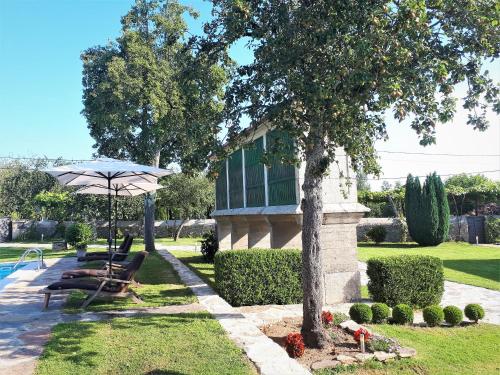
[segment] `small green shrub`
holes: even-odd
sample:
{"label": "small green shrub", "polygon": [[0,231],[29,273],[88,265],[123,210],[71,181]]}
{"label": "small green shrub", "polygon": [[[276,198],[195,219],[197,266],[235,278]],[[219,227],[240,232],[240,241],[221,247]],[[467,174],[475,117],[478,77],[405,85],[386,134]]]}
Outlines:
{"label": "small green shrub", "polygon": [[390,339],[382,338],[374,338],[369,341],[367,346],[369,350],[373,352],[380,351],[385,352],[389,352],[392,345],[392,341]]}
{"label": "small green shrub", "polygon": [[368,230],[366,234],[367,238],[373,241],[378,244],[384,241],[386,237],[387,233],[387,231],[385,227],[381,225],[377,225]]}
{"label": "small green shrub", "polygon": [[461,310],[458,307],[454,306],[448,306],[443,309],[444,314],[444,318],[447,323],[453,326],[459,325],[462,322],[463,318],[463,314]]}
{"label": "small green shrub", "polygon": [[429,327],[433,327],[437,326],[443,322],[444,318],[444,313],[442,308],[438,305],[427,306],[423,311],[423,318]]}
{"label": "small green shrub", "polygon": [[392,321],[397,324],[401,324],[403,325],[408,324],[412,324],[413,322],[414,317],[412,308],[408,305],[404,304],[398,304],[393,308],[392,315]]}
{"label": "small green shrub", "polygon": [[215,230],[210,231],[203,234],[203,239],[201,242],[201,252],[207,262],[213,263],[214,259],[216,253],[219,249],[217,236]]}
{"label": "small green shrub", "polygon": [[439,258],[430,256],[412,255],[401,255],[388,257],[372,258],[368,260],[367,273],[369,277],[368,288],[370,294],[375,302],[382,302],[392,306],[403,303],[419,308],[430,305],[438,304],[441,299],[444,289],[444,278],[442,262]]}
{"label": "small green shrub", "polygon": [[485,222],[485,237],[486,243],[496,243],[500,242],[500,219],[493,216],[487,216]]}
{"label": "small green shrub", "polygon": [[477,323],[479,320],[484,318],[485,314],[484,310],[481,305],[477,304],[469,304],[465,307],[464,311],[465,315],[468,319]]}
{"label": "small green shrub", "polygon": [[333,320],[333,324],[336,326],[350,319],[349,316],[341,312],[333,312],[334,319]]}
{"label": "small green shrub", "polygon": [[73,223],[66,227],[65,234],[65,239],[67,243],[74,247],[81,248],[85,247],[90,241],[93,237],[93,231],[91,226],[87,224],[83,223]]}
{"label": "small green shrub", "polygon": [[359,324],[368,323],[372,320],[372,311],[369,305],[361,303],[356,303],[351,306],[351,307],[349,311],[350,318]]}
{"label": "small green shrub", "polygon": [[372,319],[373,323],[382,323],[387,320],[390,314],[390,310],[389,306],[384,303],[373,303],[371,307],[373,317]]}
{"label": "small green shrub", "polygon": [[221,297],[233,306],[275,304],[294,304],[302,302],[302,282],[301,273],[302,263],[300,250],[278,249],[245,249],[239,250],[220,251],[216,253],[214,260],[214,267],[216,287]]}

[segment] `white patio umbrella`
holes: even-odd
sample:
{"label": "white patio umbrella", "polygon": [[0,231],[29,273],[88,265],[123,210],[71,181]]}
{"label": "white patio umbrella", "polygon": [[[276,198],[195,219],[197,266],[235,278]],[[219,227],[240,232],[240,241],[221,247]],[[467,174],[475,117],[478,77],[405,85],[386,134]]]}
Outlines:
{"label": "white patio umbrella", "polygon": [[95,184],[83,186],[74,192],[74,194],[86,194],[105,195],[109,195],[110,191],[111,190],[111,194],[114,195],[114,209],[115,213],[114,234],[114,250],[116,253],[117,238],[116,240],[117,230],[117,196],[126,196],[131,197],[158,190],[164,188],[164,186],[156,183],[131,183],[127,184],[119,183],[112,183],[110,189],[106,186],[102,184]]}
{"label": "white patio umbrella", "polygon": [[141,165],[128,161],[124,161],[108,158],[101,158],[91,161],[67,165],[47,169],[44,171],[55,177],[61,184],[71,186],[85,185],[97,188],[103,186],[107,189],[108,201],[108,243],[109,261],[111,262],[112,257],[111,244],[112,246],[111,209],[112,184],[120,184],[124,185],[131,184],[149,183],[156,184],[157,178],[174,173],[170,170],[157,168],[149,166]]}

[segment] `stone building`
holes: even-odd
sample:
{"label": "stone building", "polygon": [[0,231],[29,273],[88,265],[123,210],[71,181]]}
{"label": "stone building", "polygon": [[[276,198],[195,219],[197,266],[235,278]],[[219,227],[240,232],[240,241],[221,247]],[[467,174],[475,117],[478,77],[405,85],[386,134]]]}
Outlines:
{"label": "stone building", "polygon": [[[300,167],[282,163],[278,160],[271,160],[268,168],[262,162],[263,152],[275,142],[292,142],[284,134],[263,125],[243,133],[242,147],[234,151],[227,160],[221,161],[220,172],[216,181],[216,208],[211,216],[216,220],[219,245],[220,250],[252,248],[301,248],[302,214],[300,204],[303,194],[301,188],[304,177],[304,164]],[[356,183],[348,184],[349,178],[354,177],[349,167],[349,161],[345,153],[338,151],[337,156],[338,163],[333,164],[323,183],[323,203],[324,219],[321,231],[322,256],[324,271],[325,290],[324,303],[329,304],[354,300],[360,297],[360,278],[357,265],[356,250],[357,245],[356,226],[362,216],[368,209],[357,202]]]}

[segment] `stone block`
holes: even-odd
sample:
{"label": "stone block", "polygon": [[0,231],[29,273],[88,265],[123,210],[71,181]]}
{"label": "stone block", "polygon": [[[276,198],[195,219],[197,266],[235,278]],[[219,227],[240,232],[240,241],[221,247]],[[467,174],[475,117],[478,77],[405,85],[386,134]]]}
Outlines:
{"label": "stone block", "polygon": [[271,225],[266,216],[259,215],[257,216],[247,216],[248,230],[248,248],[271,248],[271,233],[272,229]]}

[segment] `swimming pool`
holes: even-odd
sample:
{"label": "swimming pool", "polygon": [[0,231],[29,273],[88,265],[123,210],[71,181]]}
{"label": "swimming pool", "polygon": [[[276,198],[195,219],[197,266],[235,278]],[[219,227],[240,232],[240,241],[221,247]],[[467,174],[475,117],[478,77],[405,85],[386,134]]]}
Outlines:
{"label": "swimming pool", "polygon": [[0,280],[5,278],[14,272],[26,266],[26,263],[23,263],[19,264],[14,270],[15,263],[0,263]]}

